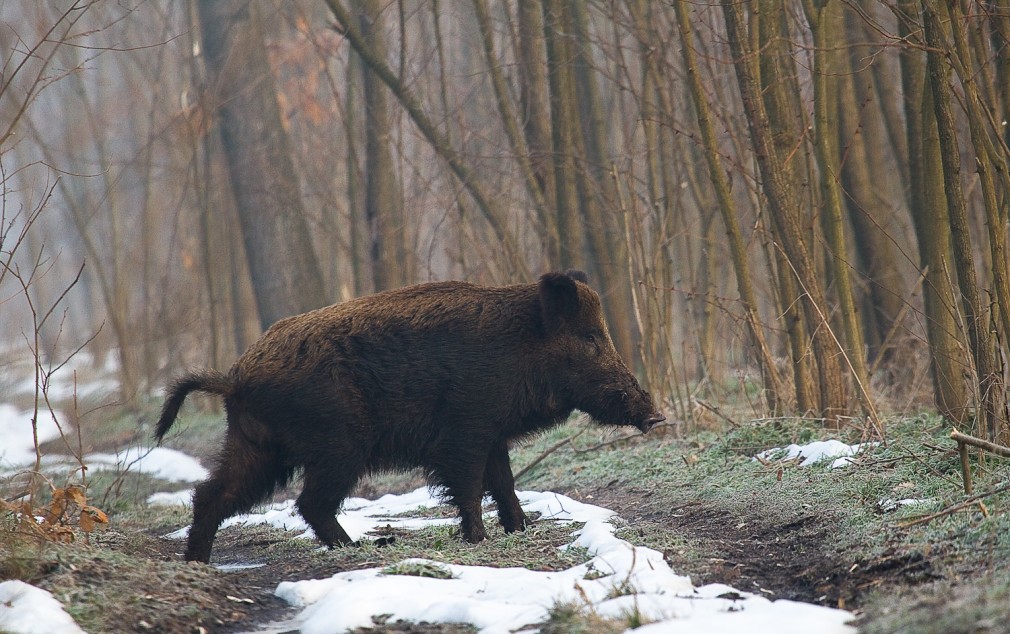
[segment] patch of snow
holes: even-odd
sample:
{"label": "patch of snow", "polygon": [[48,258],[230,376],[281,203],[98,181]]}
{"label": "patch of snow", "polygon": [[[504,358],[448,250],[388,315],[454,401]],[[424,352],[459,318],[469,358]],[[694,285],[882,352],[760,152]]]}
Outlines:
{"label": "patch of snow", "polygon": [[213,567],[223,572],[232,572],[245,570],[259,568],[267,565],[263,563],[248,563],[244,564],[236,563],[232,564],[215,564]]}
{"label": "patch of snow", "polygon": [[885,498],[878,501],[878,508],[885,513],[894,511],[903,506],[916,506],[934,503],[934,500],[928,499],[912,499],[914,498],[902,499]]}
{"label": "patch of snow", "polygon": [[[21,410],[9,404],[0,404],[0,471],[14,470],[35,463],[35,449],[31,419],[34,415],[31,411]],[[40,409],[37,426],[38,440],[42,443],[59,437],[60,432],[57,420],[63,420],[63,415],[57,411],[52,413],[47,409]]]}
{"label": "patch of snow", "polygon": [[[338,517],[339,522],[353,540],[367,539],[368,532],[384,527],[391,527],[416,530],[424,527],[451,524],[457,520],[453,517],[445,518],[431,518],[402,516],[406,513],[436,506],[441,503],[429,494],[427,489],[422,487],[413,492],[401,495],[385,495],[373,501],[353,497],[346,500]],[[315,534],[298,513],[293,500],[267,505],[262,511],[232,517],[225,520],[220,527],[266,524],[288,531],[299,532],[298,538],[314,539]],[[169,539],[185,539],[188,535],[188,526],[163,536]]]}
{"label": "patch of snow", "polygon": [[181,491],[171,492],[160,492],[152,494],[146,500],[148,505],[153,506],[174,506],[191,507],[192,503],[193,489],[186,489]]}
{"label": "patch of snow", "polygon": [[164,447],[143,448],[137,447],[130,447],[114,454],[99,453],[85,456],[84,461],[92,470],[129,470],[148,474],[158,478],[172,482],[197,482],[207,479],[209,472],[194,458],[182,452]]}
{"label": "patch of snow", "polygon": [[[85,351],[79,351],[63,365],[49,374],[44,391],[52,402],[72,399],[76,395],[79,399],[97,395],[113,394],[119,390],[118,371],[118,354],[115,350],[108,353],[101,368],[97,368],[93,356]],[[36,385],[33,371],[32,376],[20,381],[14,388],[14,393],[25,394],[35,393]],[[80,375],[87,375],[89,379],[83,380]]]}
{"label": "patch of snow", "polygon": [[0,631],[15,634],[86,634],[64,610],[61,604],[48,592],[19,580],[0,581]]}
{"label": "patch of snow", "polygon": [[[850,612],[788,601],[773,601],[719,584],[695,588],[688,577],[673,573],[659,551],[633,545],[614,536],[614,512],[553,493],[519,492],[524,509],[563,522],[584,522],[571,545],[587,548],[592,560],[567,570],[548,572],[514,568],[454,565],[415,559],[406,562],[433,563],[453,573],[450,580],[385,574],[378,568],[339,573],[328,578],[280,583],[274,594],[302,610],[293,623],[304,634],[337,632],[372,625],[374,616],[387,615],[390,621],[471,623],[487,634],[510,632],[545,621],[552,606],[560,602],[574,603],[605,617],[620,618],[634,612],[653,622],[650,632],[742,632],[757,633],[856,632],[845,623],[853,618]],[[372,506],[355,499],[352,511],[381,524],[394,518],[381,517],[394,508],[414,509],[437,504],[425,488],[403,496],[384,496]]]}
{"label": "patch of snow", "polygon": [[763,460],[781,460],[800,459],[799,466],[809,466],[825,460],[834,459],[831,465],[832,469],[844,467],[853,462],[851,457],[868,448],[878,446],[875,442],[850,445],[834,439],[822,441],[816,441],[802,445],[792,444],[784,448],[774,448],[763,451],[757,455]]}

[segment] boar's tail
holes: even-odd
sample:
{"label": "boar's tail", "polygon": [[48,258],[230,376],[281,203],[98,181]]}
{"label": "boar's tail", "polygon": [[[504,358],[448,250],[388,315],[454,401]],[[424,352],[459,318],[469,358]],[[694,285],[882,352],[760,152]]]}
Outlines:
{"label": "boar's tail", "polygon": [[215,394],[226,395],[231,392],[233,385],[231,380],[223,373],[213,370],[203,370],[186,374],[176,379],[168,389],[167,397],[162,409],[161,415],[156,425],[155,438],[160,442],[173,424],[184,401],[191,391],[198,391]]}

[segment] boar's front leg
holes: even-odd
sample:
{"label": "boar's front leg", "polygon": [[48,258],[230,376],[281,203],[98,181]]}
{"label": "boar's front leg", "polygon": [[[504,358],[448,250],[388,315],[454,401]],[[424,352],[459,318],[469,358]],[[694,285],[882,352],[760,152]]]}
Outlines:
{"label": "boar's front leg", "polygon": [[457,446],[453,452],[446,448],[431,462],[431,470],[436,480],[445,487],[447,496],[457,508],[461,519],[461,535],[464,540],[471,543],[477,543],[486,539],[486,532],[482,517],[482,507],[481,503],[483,495],[482,474],[486,460],[484,453],[476,445],[463,450]]}
{"label": "boar's front leg", "polygon": [[487,460],[484,473],[484,489],[489,492],[497,504],[499,520],[505,532],[514,532],[522,530],[531,523],[523,511],[515,492],[515,486],[513,474],[511,470],[507,445],[503,442],[493,446]]}

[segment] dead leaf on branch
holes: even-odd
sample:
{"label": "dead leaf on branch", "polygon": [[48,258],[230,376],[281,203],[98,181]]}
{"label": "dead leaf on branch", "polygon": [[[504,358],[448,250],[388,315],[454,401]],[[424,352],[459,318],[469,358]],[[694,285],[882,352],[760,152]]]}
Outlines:
{"label": "dead leaf on branch", "polygon": [[28,501],[13,504],[0,499],[0,512],[10,513],[15,518],[14,529],[34,534],[52,542],[69,543],[75,540],[74,528],[75,524],[83,533],[90,533],[100,526],[109,525],[109,518],[102,510],[88,504],[85,488],[79,485],[71,485],[62,488],[53,487],[51,500],[45,505],[34,509]]}

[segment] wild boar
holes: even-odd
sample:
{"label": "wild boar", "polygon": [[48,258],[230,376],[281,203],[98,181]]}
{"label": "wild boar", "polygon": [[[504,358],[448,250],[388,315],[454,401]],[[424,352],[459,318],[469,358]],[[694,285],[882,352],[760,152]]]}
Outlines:
{"label": "wild boar", "polygon": [[492,288],[456,281],[419,284],[348,301],[278,321],[239,358],[227,374],[205,369],[179,377],[169,388],[155,434],[159,443],[170,429],[188,392],[199,391],[223,396],[228,428],[213,474],[196,488],[185,559],[207,562],[221,521],[262,501],[301,469],[305,483],[295,505],[320,541],[331,547],[352,541],[336,519],[337,511],[358,480],[368,472],[423,468],[431,485],[442,489],[459,511],[462,538],[473,543],[486,539],[481,504],[485,492],[495,500],[500,523],[507,532],[523,530],[529,523],[516,496],[508,452],[510,443],[563,423],[576,408],[605,425],[632,425],[645,432],[664,418],[615,350],[601,311],[600,299],[580,271],[544,274],[537,283]]}

